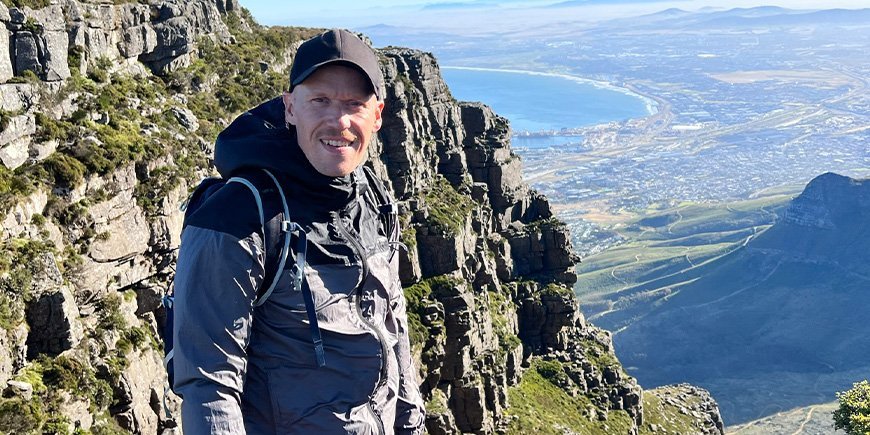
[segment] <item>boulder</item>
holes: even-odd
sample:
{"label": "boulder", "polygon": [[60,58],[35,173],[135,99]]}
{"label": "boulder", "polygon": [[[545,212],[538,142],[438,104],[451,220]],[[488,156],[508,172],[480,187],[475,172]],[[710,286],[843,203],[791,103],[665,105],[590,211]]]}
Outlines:
{"label": "boulder", "polygon": [[10,83],[8,84],[0,84],[0,110],[11,112],[24,111],[30,108],[38,98],[33,85],[28,83]]}
{"label": "boulder", "polygon": [[23,234],[31,237],[38,231],[33,231],[33,226],[31,223],[34,215],[42,213],[44,210],[48,201],[48,194],[43,190],[39,190],[21,200],[6,214],[5,218],[2,222],[2,229],[0,229],[0,240],[7,240],[14,237],[18,237]]}
{"label": "boulder", "polygon": [[30,383],[19,381],[9,380],[6,388],[3,392],[3,397],[19,397],[29,402],[32,398],[33,392],[33,387]]}
{"label": "boulder", "polygon": [[121,375],[121,384],[126,392],[123,396],[127,398],[118,404],[122,409],[116,417],[120,425],[132,433],[151,434],[157,433],[160,422],[160,412],[162,408],[163,387],[166,382],[165,371],[162,362],[162,356],[154,349],[148,348],[141,351],[134,351],[127,356],[129,363],[128,367],[124,369]]}
{"label": "boulder", "polygon": [[47,81],[60,81],[69,78],[71,74],[68,63],[68,34],[62,30],[60,31],[46,31],[42,36],[44,45],[41,62],[44,68],[43,75],[43,79]]}
{"label": "boulder", "polygon": [[463,433],[490,433],[492,430],[492,419],[486,407],[484,386],[478,381],[474,379],[471,379],[459,385],[454,385],[451,391],[450,403],[457,426]]}
{"label": "boulder", "polygon": [[29,148],[31,143],[31,139],[36,130],[35,120],[33,116],[29,115],[20,115],[11,118],[7,126],[0,134],[0,161],[7,169],[14,169],[25,163],[29,157]]}
{"label": "boulder", "polygon": [[[3,25],[0,25],[0,83],[6,82],[9,79],[14,75],[14,69],[12,59],[10,56],[10,50],[1,48],[10,46],[10,34]],[[0,8],[5,8],[5,5],[0,4]]]}
{"label": "boulder", "polygon": [[4,328],[0,328],[0,385],[4,385],[26,363],[26,353],[27,351],[26,342],[28,334],[28,329],[26,323],[21,323],[8,329]]}
{"label": "boulder", "polygon": [[13,62],[15,75],[22,75],[25,71],[29,70],[39,75],[43,70],[43,66],[40,62],[37,38],[31,31],[20,31],[13,34],[14,57]]}
{"label": "boulder", "polygon": [[84,332],[79,319],[79,311],[71,291],[67,286],[63,286],[57,292],[44,294],[37,299],[29,303],[26,310],[26,317],[30,332],[27,341],[27,350],[28,358],[33,358],[40,354],[57,355],[76,346],[83,339]]}
{"label": "boulder", "polygon": [[[94,230],[97,235],[96,239],[92,242],[89,256],[98,263],[119,262],[145,252],[148,248],[151,235],[150,226],[142,210],[136,203],[133,193],[137,181],[134,167],[130,165],[116,171],[111,178],[112,185],[117,189],[117,193],[108,199],[88,207],[88,213],[94,224]],[[87,191],[106,188],[100,184],[106,182],[95,180],[88,181]]]}
{"label": "boulder", "polygon": [[81,399],[67,391],[61,390],[58,393],[61,398],[58,413],[68,419],[72,427],[80,428],[86,431],[92,427],[94,422],[94,417],[90,411],[90,401]]}
{"label": "boulder", "polygon": [[170,110],[181,126],[191,132],[196,132],[199,128],[199,123],[197,118],[192,111],[186,108],[180,107],[172,107]]}

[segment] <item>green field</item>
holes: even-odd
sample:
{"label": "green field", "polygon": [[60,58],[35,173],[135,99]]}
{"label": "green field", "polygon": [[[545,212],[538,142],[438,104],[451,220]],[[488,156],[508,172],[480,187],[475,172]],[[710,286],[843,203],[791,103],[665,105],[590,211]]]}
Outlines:
{"label": "green field", "polygon": [[578,279],[574,289],[581,301],[584,313],[593,320],[602,314],[630,308],[640,302],[645,302],[665,296],[698,277],[706,264],[736,251],[751,238],[760,234],[776,221],[776,214],[797,192],[792,189],[749,200],[724,204],[684,204],[674,209],[658,210],[615,228],[626,242],[584,259],[577,267]]}

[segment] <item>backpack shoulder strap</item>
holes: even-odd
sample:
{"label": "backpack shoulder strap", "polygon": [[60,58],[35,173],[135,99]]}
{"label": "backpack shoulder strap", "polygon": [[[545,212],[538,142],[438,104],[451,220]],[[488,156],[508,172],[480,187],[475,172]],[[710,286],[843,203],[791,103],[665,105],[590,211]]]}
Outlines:
{"label": "backpack shoulder strap", "polygon": [[291,253],[290,245],[294,234],[296,234],[294,247],[295,257],[292,272],[294,291],[302,291],[318,366],[325,366],[325,354],[313,299],[310,289],[304,279],[307,251],[307,236],[303,228],[291,220],[287,198],[279,180],[269,170],[263,169],[255,171],[247,171],[243,178],[257,186],[261,200],[258,204],[262,208],[265,257],[265,276],[253,305],[260,306],[271,296],[287,265],[287,260]]}
{"label": "backpack shoulder strap", "polygon": [[266,259],[265,266],[267,279],[262,283],[255,306],[262,305],[273,292],[286,266],[290,250],[292,231],[298,229],[298,225],[294,224],[295,228],[290,228],[287,223],[290,222],[288,203],[283,189],[275,176],[266,169],[262,169],[261,173],[268,177],[269,185],[264,187],[264,195],[266,195],[267,219],[264,223],[265,238],[268,239],[266,247]]}
{"label": "backpack shoulder strap", "polygon": [[256,200],[262,228],[264,251],[264,278],[258,290],[255,306],[261,305],[269,297],[276,286],[285,267],[287,258],[289,254],[290,234],[283,231],[282,225],[289,213],[286,198],[280,185],[275,177],[269,171],[263,170],[244,169],[235,176],[229,179],[228,182],[237,182],[245,185],[250,189]]}

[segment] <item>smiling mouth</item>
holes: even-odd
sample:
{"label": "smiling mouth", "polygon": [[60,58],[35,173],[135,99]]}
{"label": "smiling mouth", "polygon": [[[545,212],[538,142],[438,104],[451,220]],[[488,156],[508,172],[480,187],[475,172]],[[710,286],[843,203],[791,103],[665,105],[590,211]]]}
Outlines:
{"label": "smiling mouth", "polygon": [[355,146],[358,140],[358,137],[349,131],[345,130],[344,131],[336,132],[331,134],[327,134],[325,138],[320,139],[320,143],[325,146],[336,148],[342,148]]}
{"label": "smiling mouth", "polygon": [[342,139],[333,139],[327,140],[321,139],[320,141],[322,145],[329,146],[335,148],[349,147],[354,145],[355,140],[350,140],[350,141]]}

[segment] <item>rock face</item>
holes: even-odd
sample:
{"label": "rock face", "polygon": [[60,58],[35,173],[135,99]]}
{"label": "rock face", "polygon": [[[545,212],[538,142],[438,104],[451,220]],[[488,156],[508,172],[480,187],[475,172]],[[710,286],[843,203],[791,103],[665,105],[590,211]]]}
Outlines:
{"label": "rock face", "polygon": [[[429,338],[420,346],[424,396],[446,398],[446,408],[428,413],[427,426],[430,433],[491,433],[506,429],[507,389],[517,383],[527,359],[537,357],[562,360],[571,380],[564,386],[579,394],[589,395],[603,410],[625,410],[639,424],[642,420],[641,389],[617,364],[609,335],[585,323],[570,288],[576,279],[572,268],[577,259],[572,253],[566,228],[554,218],[547,200],[522,182],[520,159],[509,149],[509,124],[483,104],[454,102],[439,74],[436,63],[430,54],[404,49],[383,50],[385,77],[388,85],[384,121],[379,147],[372,147],[376,170],[388,174],[397,197],[404,200],[415,238],[402,270],[420,272],[404,274],[405,285],[432,281],[432,293],[416,307]],[[451,231],[444,231],[443,200],[448,208],[468,210],[456,217]],[[597,362],[608,355],[614,364],[602,367]],[[444,189],[468,202],[454,200]],[[447,275],[454,280],[437,281]]]}
{"label": "rock face", "polygon": [[[852,220],[855,216],[848,216],[850,210],[863,209],[870,205],[870,191],[864,182],[832,173],[827,173],[813,179],[801,194],[792,201],[784,214],[783,219],[786,223],[824,230],[837,230],[839,226],[844,227],[852,224]],[[850,205],[857,200],[857,207]]]}
{"label": "rock face", "polygon": [[[682,420],[686,426],[681,428],[683,433],[708,434],[719,434],[724,432],[724,426],[717,404],[706,390],[687,384],[681,384],[665,387],[661,387],[643,392],[656,398],[657,413],[666,420]],[[648,429],[654,433],[662,431],[664,425],[660,422],[650,422],[646,423]]]}
{"label": "rock face", "polygon": [[[61,81],[70,77],[70,66],[80,68],[83,73],[102,59],[121,69],[132,63],[141,62],[156,72],[169,72],[189,64],[198,40],[203,36],[225,43],[230,41],[231,36],[220,14],[240,10],[237,1],[167,1],[151,4],[136,2],[115,5],[102,3],[71,0],[57,3],[41,9],[0,7],[0,20],[4,25],[0,30],[0,47],[9,47],[9,51],[0,50],[0,82],[5,82],[13,75],[20,75],[29,70],[45,81]],[[77,52],[77,64],[70,65],[69,52]]]}
{"label": "rock face", "polygon": [[[158,329],[164,315],[160,302],[171,283],[182,218],[178,208],[191,184],[208,169],[198,167],[170,186],[147,184],[163,169],[189,164],[185,154],[100,167],[101,160],[86,162],[101,169],[87,171],[62,159],[64,154],[79,157],[82,149],[119,152],[99,129],[122,122],[59,90],[85,72],[97,79],[108,72],[135,73],[143,81],[151,74],[165,75],[191,64],[204,37],[228,45],[235,39],[224,22],[230,13],[240,29],[249,29],[237,1],[159,1],[114,4],[68,0],[39,9],[0,7],[0,45],[10,49],[0,51],[0,105],[6,127],[0,131],[0,160],[7,170],[48,161],[58,184],[34,189],[7,208],[0,240],[15,261],[1,264],[0,308],[11,306],[12,315],[0,314],[0,384],[18,401],[47,400],[42,409],[63,416],[70,430],[116,425],[136,434],[181,433],[162,410],[164,400],[177,412],[178,399],[164,394]],[[431,54],[392,47],[379,51],[387,85],[383,128],[370,150],[370,164],[389,184],[400,204],[404,242],[409,248],[401,257],[401,279],[408,295],[421,385],[429,410],[426,423],[429,433],[498,433],[508,430],[508,389],[517,384],[533,359],[560,360],[565,373],[562,389],[588,397],[601,417],[614,410],[625,411],[634,420],[634,433],[643,422],[642,393],[636,382],[625,374],[615,357],[609,334],[586,323],[570,288],[576,279],[568,229],[554,217],[547,199],[523,184],[520,159],[511,151],[509,123],[482,104],[457,102],[452,97]],[[178,126],[147,124],[131,134],[181,142],[208,154],[208,143],[200,135],[216,126],[196,115],[181,91],[147,108],[137,96],[131,110],[143,115],[162,112]],[[67,143],[37,143],[53,123],[39,116],[48,112],[54,120],[83,116],[92,122],[94,132]],[[60,396],[36,390],[35,376],[56,380]],[[285,65],[296,45],[287,52],[260,62],[263,73],[271,62]],[[61,383],[67,373],[75,373],[81,384],[75,388]],[[27,289],[17,296],[7,291],[15,284]],[[28,77],[31,70],[40,80],[24,77],[5,84],[14,75]]]}

